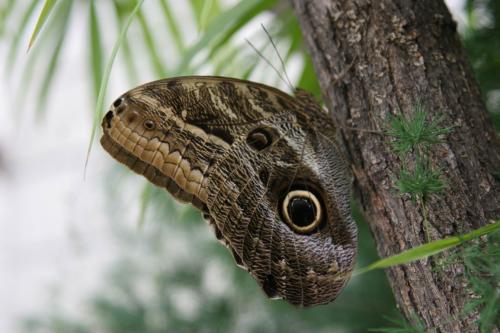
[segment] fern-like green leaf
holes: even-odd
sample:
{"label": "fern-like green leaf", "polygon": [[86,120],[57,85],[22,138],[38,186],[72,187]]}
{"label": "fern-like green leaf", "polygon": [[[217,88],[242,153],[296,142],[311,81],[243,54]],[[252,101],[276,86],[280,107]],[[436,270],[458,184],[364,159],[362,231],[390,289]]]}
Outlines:
{"label": "fern-like green leaf", "polygon": [[402,155],[413,149],[419,148],[426,149],[432,145],[442,142],[440,136],[450,133],[452,129],[451,127],[441,127],[442,119],[441,115],[430,120],[426,120],[429,116],[421,103],[417,103],[414,107],[410,117],[405,117],[404,114],[389,118],[389,127],[387,131],[388,135],[395,137],[395,140],[392,142],[393,148],[397,154]]}
{"label": "fern-like green leaf", "polygon": [[400,194],[409,194],[412,200],[416,201],[420,199],[425,199],[432,194],[437,194],[441,192],[446,188],[447,184],[442,178],[442,171],[439,169],[432,169],[426,159],[417,158],[413,171],[404,166],[402,167],[395,182],[395,186],[398,190]]}

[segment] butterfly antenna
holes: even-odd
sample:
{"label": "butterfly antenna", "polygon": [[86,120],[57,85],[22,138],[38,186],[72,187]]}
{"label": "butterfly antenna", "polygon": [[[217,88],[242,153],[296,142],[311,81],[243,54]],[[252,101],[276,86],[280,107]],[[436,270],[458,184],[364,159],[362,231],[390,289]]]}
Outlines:
{"label": "butterfly antenna", "polygon": [[272,45],[280,61],[283,72],[290,88],[292,88],[293,91],[295,91],[295,88],[291,82],[291,81],[287,73],[285,63],[278,50],[276,44],[275,44],[273,39],[270,34],[267,30],[263,24],[261,24],[262,29],[263,29]]}
{"label": "butterfly antenna", "polygon": [[294,87],[290,83],[290,82],[285,80],[278,69],[261,53],[261,51],[256,48],[249,40],[245,38],[245,40],[259,56],[262,59],[272,68],[273,68],[281,80],[293,91],[295,91]]}

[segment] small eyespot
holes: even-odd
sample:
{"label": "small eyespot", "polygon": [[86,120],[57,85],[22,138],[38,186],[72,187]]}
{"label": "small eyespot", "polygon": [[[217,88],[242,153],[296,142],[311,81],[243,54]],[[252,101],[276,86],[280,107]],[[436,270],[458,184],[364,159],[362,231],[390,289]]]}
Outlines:
{"label": "small eyespot", "polygon": [[253,148],[260,151],[269,146],[272,142],[272,137],[271,135],[266,129],[262,128],[258,128],[249,133],[247,137],[247,143]]}
{"label": "small eyespot", "polygon": [[282,215],[286,223],[295,231],[299,233],[308,233],[320,226],[322,219],[322,208],[318,199],[314,193],[306,190],[291,190],[286,196],[282,203]]}
{"label": "small eyespot", "polygon": [[121,97],[117,99],[113,102],[113,106],[116,108],[118,107],[122,104],[123,100],[123,97]]}
{"label": "small eyespot", "polygon": [[113,111],[108,111],[105,116],[105,121],[107,128],[111,128],[111,121],[112,121],[114,114],[113,116]]}
{"label": "small eyespot", "polygon": [[148,119],[144,121],[143,125],[146,130],[153,130],[155,127],[155,122],[149,119]]}
{"label": "small eyespot", "polygon": [[121,98],[116,99],[113,103],[114,112],[118,115],[119,115],[124,111],[126,110],[127,106],[127,105],[126,101],[124,97],[119,97]]}

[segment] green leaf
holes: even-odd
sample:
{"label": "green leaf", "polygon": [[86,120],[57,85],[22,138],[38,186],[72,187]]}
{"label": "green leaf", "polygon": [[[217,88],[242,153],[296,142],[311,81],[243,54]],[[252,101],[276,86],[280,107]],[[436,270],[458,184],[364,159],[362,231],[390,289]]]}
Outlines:
{"label": "green leaf", "polygon": [[196,21],[198,31],[204,31],[206,27],[210,24],[213,19],[219,15],[221,11],[221,7],[218,0],[190,0],[191,4]]}
{"label": "green leaf", "polygon": [[[210,48],[208,57],[210,60],[219,49],[224,48],[228,45],[228,41],[244,26],[258,15],[268,9],[272,8],[276,4],[276,0],[269,1],[259,1],[252,7],[245,11],[235,23],[224,31],[218,37],[213,46]],[[224,11],[220,16],[225,16],[232,13],[227,12],[234,9],[229,9],[228,11]]]}
{"label": "green leaf", "polygon": [[425,325],[421,318],[418,317],[416,313],[411,313],[411,318],[414,324],[407,322],[405,318],[398,312],[398,317],[394,318],[388,317],[383,317],[387,320],[392,323],[395,327],[386,327],[374,329],[369,329],[368,332],[391,333],[426,333]]}
{"label": "green leaf", "polygon": [[167,71],[157,51],[158,48],[155,45],[153,36],[142,11],[138,11],[137,16],[144,38],[144,40],[149,51],[148,53],[151,59],[156,76],[163,77],[167,75]]}
{"label": "green leaf", "polygon": [[11,74],[11,72],[14,66],[15,60],[19,59],[17,56],[18,54],[19,44],[22,36],[28,25],[29,20],[33,14],[34,10],[35,10],[39,0],[32,0],[31,2],[24,12],[21,19],[20,24],[16,28],[16,32],[13,38],[9,48],[9,52],[7,58],[7,75]]}
{"label": "green leaf", "polygon": [[473,293],[469,294],[469,298],[464,306],[462,313],[465,317],[476,311],[480,314],[476,321],[482,332],[490,332],[494,326],[500,324],[500,293],[498,289],[498,282],[500,278],[500,230],[489,235],[486,242],[477,243],[466,247],[461,251],[461,255],[465,269],[464,271],[466,279],[468,283],[468,287]]}
{"label": "green leaf", "polygon": [[412,200],[416,201],[420,199],[426,200],[429,195],[433,194],[437,194],[441,192],[446,188],[447,184],[442,178],[443,172],[439,169],[434,170],[430,166],[428,160],[417,157],[413,171],[404,166],[399,171],[398,176],[395,182],[395,186],[398,190],[400,194],[409,194]]}
{"label": "green leaf", "polygon": [[175,72],[175,75],[180,75],[187,71],[192,60],[199,52],[207,47],[209,43],[223,36],[226,31],[230,31],[234,26],[238,24],[239,20],[249,12],[253,11],[257,7],[265,0],[246,0],[238,3],[231,8],[223,12],[211,22],[200,39],[195,44],[185,51],[182,56],[182,60]]}
{"label": "green leaf", "polygon": [[45,108],[47,98],[57,67],[61,50],[64,43],[70,16],[73,0],[66,0],[61,2],[55,14],[54,21],[54,29],[58,34],[55,47],[52,50],[52,54],[48,59],[50,60],[46,68],[46,70],[38,96],[38,107],[37,116],[39,119]]}
{"label": "green leaf", "polygon": [[[243,79],[248,79],[258,64],[260,59],[258,56],[259,53],[263,53],[266,47],[270,46],[269,42],[256,51],[251,48],[251,54],[248,48],[248,44],[240,44],[236,46],[232,46],[230,42],[226,42],[226,46],[221,48],[216,52],[211,52],[209,55],[210,61],[215,64],[214,74],[217,75],[236,76]],[[212,47],[210,51],[214,51]]]}
{"label": "green leaf", "polygon": [[298,86],[306,90],[311,93],[319,100],[321,99],[321,90],[318,81],[316,77],[311,59],[308,55],[304,54],[305,62],[302,73],[298,82]]}
{"label": "green leaf", "polygon": [[403,155],[415,148],[427,148],[435,144],[442,142],[440,136],[450,133],[453,127],[440,127],[443,119],[442,116],[437,116],[430,120],[427,120],[428,114],[421,103],[419,101],[413,108],[410,116],[406,118],[403,114],[389,118],[389,129],[387,129],[387,134],[396,138],[396,140],[392,142],[393,148],[397,154]]}
{"label": "green leaf", "polygon": [[240,64],[237,60],[238,55],[242,52],[240,47],[231,47],[231,45],[227,45],[229,46],[223,51],[218,53],[218,57],[212,59],[215,64],[215,67],[213,71],[214,75],[220,75],[224,76],[225,75],[232,76],[231,73],[235,71],[240,72],[241,70]]}
{"label": "green leaf", "polygon": [[[132,52],[128,40],[125,38],[123,41],[121,48],[123,52],[123,55],[128,73],[129,79],[132,84],[136,84],[138,81],[138,74],[133,58]],[[125,19],[130,13],[133,8],[127,11],[128,8],[122,8],[120,1],[115,0],[113,3],[115,11],[117,26],[118,24],[118,31],[121,31],[123,27]]]}
{"label": "green leaf", "polygon": [[166,0],[161,0],[160,3],[162,10],[166,23],[169,28],[174,40],[177,49],[181,52],[183,51],[185,47],[183,39],[181,34],[180,29],[174,15],[171,10]]}
{"label": "green leaf", "polygon": [[135,6],[128,19],[124,25],[116,42],[112,50],[111,55],[106,65],[100,88],[99,93],[96,104],[96,108],[94,114],[94,118],[93,125],[89,142],[85,164],[84,169],[84,176],[85,174],[88,163],[91,150],[100,121],[103,115],[104,96],[107,88],[112,67],[117,54],[120,47],[126,37],[127,32],[129,27],[144,1],[145,0],[138,0]]}
{"label": "green leaf", "polygon": [[93,83],[94,93],[94,97],[96,100],[99,93],[99,91],[102,76],[103,58],[103,52],[101,36],[99,24],[95,6],[95,0],[90,0],[89,5],[89,11],[90,9],[89,17],[90,39],[90,63],[92,70]]}
{"label": "green leaf", "polygon": [[49,16],[56,2],[56,0],[45,0],[45,2],[37,21],[29,42],[28,46],[28,50],[30,49],[38,36],[45,23],[46,23]]}
{"label": "green leaf", "polygon": [[0,37],[2,36],[5,28],[5,24],[7,20],[7,19],[14,8],[15,1],[13,0],[7,0],[5,4],[0,9]]}
{"label": "green leaf", "polygon": [[144,224],[147,209],[149,205],[151,194],[153,187],[149,182],[146,182],[143,188],[140,198],[140,209],[138,219],[138,224],[139,228],[142,228]]}
{"label": "green leaf", "polygon": [[353,276],[365,273],[372,270],[391,267],[397,265],[406,264],[416,260],[423,259],[435,254],[439,253],[445,250],[471,240],[490,233],[500,228],[500,220],[463,235],[451,237],[435,241],[407,250],[395,255],[377,261],[363,268],[359,269],[353,273]]}
{"label": "green leaf", "polygon": [[[46,32],[37,38],[42,40],[30,53],[27,62],[23,69],[22,78],[20,82],[21,86],[18,90],[16,97],[17,105],[21,111],[24,107],[25,97],[26,91],[29,91],[32,84],[38,81],[33,78],[33,74],[37,68],[44,73],[42,78],[37,97],[38,99],[38,106],[36,110],[36,116],[38,119],[45,109],[44,106],[55,73],[60,52],[66,33],[66,27],[72,3],[72,1],[62,1],[58,2],[50,18],[45,26]],[[49,52],[48,55],[42,53]]]}

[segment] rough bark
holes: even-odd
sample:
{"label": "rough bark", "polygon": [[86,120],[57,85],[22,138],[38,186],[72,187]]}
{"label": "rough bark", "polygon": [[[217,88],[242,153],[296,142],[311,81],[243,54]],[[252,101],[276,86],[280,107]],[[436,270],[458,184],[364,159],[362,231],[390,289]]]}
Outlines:
{"label": "rough bark", "polygon": [[[456,25],[442,0],[291,0],[319,79],[325,101],[335,119],[349,126],[366,129],[381,130],[385,128],[388,116],[399,113],[410,114],[412,107],[420,100],[431,115],[444,114],[444,126],[454,126],[454,131],[429,153],[432,166],[443,170],[449,187],[443,195],[431,197],[426,204],[431,226],[429,233],[432,240],[462,233],[480,227],[500,216],[500,185],[491,174],[500,169],[500,147],[477,85],[466,59],[456,32]],[[394,190],[394,177],[402,162],[391,150],[388,137],[357,131],[342,131],[342,139],[355,171],[357,192],[376,241],[380,257],[386,257],[426,242],[424,234],[422,207],[412,202],[409,197],[397,195]],[[436,269],[435,258],[389,269],[387,273],[399,306],[410,321],[414,313],[421,318],[429,331],[444,332],[476,332],[474,316],[464,317],[460,314],[467,297],[464,287],[463,268],[459,265]]]}

